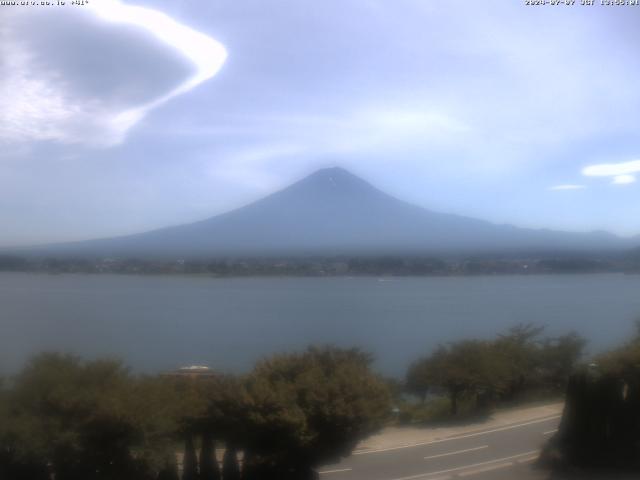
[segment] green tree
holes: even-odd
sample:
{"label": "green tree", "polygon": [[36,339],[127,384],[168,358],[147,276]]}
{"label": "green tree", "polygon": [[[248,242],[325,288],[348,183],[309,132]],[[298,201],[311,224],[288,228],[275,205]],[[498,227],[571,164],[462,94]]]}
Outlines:
{"label": "green tree", "polygon": [[536,326],[530,323],[517,325],[511,328],[504,334],[499,335],[494,344],[498,354],[506,363],[505,367],[506,373],[506,383],[504,391],[504,398],[511,401],[530,388],[534,387],[540,380],[540,365],[543,355],[541,348],[541,340],[540,336],[544,330],[544,327]]}
{"label": "green tree", "polygon": [[431,387],[433,386],[434,377],[431,371],[431,364],[427,358],[421,358],[410,365],[405,377],[405,390],[410,393],[417,396],[424,403]]}
{"label": "green tree", "polygon": [[194,446],[193,437],[190,433],[185,433],[185,443],[183,461],[183,471],[182,480],[198,480],[199,477],[198,472],[198,461],[196,451]]}
{"label": "green tree", "polygon": [[172,462],[168,460],[164,467],[160,470],[156,480],[179,480],[178,470],[175,461]]}
{"label": "green tree", "polygon": [[21,453],[18,449],[10,427],[11,421],[9,391],[3,379],[0,379],[0,478],[10,480],[49,480],[49,473],[45,462],[41,459],[23,450]]}
{"label": "green tree", "polygon": [[477,408],[487,406],[497,400],[512,400],[534,392],[556,393],[564,391],[569,377],[582,355],[586,341],[575,333],[554,337],[541,337],[544,328],[529,324],[521,324],[512,328],[492,341],[464,340],[438,347],[431,355],[421,358],[410,366],[406,375],[406,390],[423,398],[429,391],[444,392],[449,396],[452,415],[458,414],[459,399],[475,397]]}
{"label": "green tree", "polygon": [[162,387],[158,380],[134,379],[120,362],[110,360],[82,361],[74,356],[55,354],[44,354],[34,357],[15,378],[8,396],[9,419],[4,426],[5,450],[22,463],[35,457],[47,465],[58,480],[144,479],[155,477],[162,467],[161,458],[166,461],[170,453],[168,434],[174,431],[177,421],[168,419],[168,409],[161,406],[173,403],[166,394],[171,390]]}
{"label": "green tree", "polygon": [[427,377],[432,385],[446,392],[450,400],[452,415],[458,415],[459,400],[464,396],[474,396],[478,407],[483,405],[504,390],[508,375],[504,359],[494,347],[491,342],[476,340],[463,340],[439,347],[431,356],[424,359],[424,370],[430,373]]}
{"label": "green tree", "polygon": [[622,379],[632,379],[636,381],[640,376],[640,319],[636,323],[636,331],[629,341],[620,347],[612,350],[601,355],[596,358],[595,363],[597,370],[603,373],[615,376]]}
{"label": "green tree", "polygon": [[61,480],[80,478],[132,478],[140,475],[139,466],[131,454],[130,445],[135,442],[136,431],[127,411],[128,372],[120,363],[111,361],[98,361],[85,363],[74,357],[54,354],[43,354],[33,359],[16,379],[11,402],[11,420],[10,425],[16,450],[20,453],[34,455],[51,463],[57,478]]}
{"label": "green tree", "polygon": [[202,436],[202,440],[201,451],[199,461],[200,469],[200,480],[220,480],[220,470],[216,456],[215,443],[212,433],[208,431],[205,431]]}
{"label": "green tree", "polygon": [[[640,323],[637,335],[624,345],[596,357],[595,361],[573,373],[570,377],[566,391],[566,402],[558,433],[549,442],[543,452],[542,458],[552,464],[563,467],[571,466],[615,468],[611,474],[626,472],[640,472]],[[566,351],[576,351],[580,345],[575,338],[569,338],[564,341]]]}
{"label": "green tree", "polygon": [[357,349],[323,348],[310,347],[306,352],[274,356],[259,363],[247,380],[248,405],[246,430],[249,434],[245,445],[259,464],[267,465],[278,478],[314,478],[312,468],[324,462],[335,461],[351,452],[359,440],[380,428],[389,414],[390,408],[389,392],[384,382],[370,371],[371,357]]}
{"label": "green tree", "polygon": [[[228,443],[223,456],[223,463],[222,478],[225,480],[240,480],[241,477],[240,472],[237,455],[237,449],[233,443]],[[245,453],[245,460],[244,464],[246,470],[247,463],[246,459],[247,455]],[[249,480],[245,470],[244,480]]]}
{"label": "green tree", "polygon": [[564,393],[570,376],[583,355],[586,342],[586,340],[575,332],[571,332],[567,334],[553,338],[545,339],[542,345],[541,356],[541,369],[543,377],[543,383],[552,391]]}

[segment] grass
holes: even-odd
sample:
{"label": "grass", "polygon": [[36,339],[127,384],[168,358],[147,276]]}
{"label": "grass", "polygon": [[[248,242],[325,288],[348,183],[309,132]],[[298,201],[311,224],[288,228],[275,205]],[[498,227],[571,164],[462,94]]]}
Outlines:
{"label": "grass", "polygon": [[562,401],[564,397],[556,393],[540,392],[532,392],[528,395],[506,402],[501,402],[493,405],[489,408],[478,408],[473,397],[464,397],[459,400],[457,415],[452,415],[449,399],[445,396],[432,397],[423,402],[410,398],[404,398],[398,401],[397,406],[399,410],[394,421],[396,425],[430,426],[463,424],[483,420],[489,417],[493,411],[547,404],[556,401]]}

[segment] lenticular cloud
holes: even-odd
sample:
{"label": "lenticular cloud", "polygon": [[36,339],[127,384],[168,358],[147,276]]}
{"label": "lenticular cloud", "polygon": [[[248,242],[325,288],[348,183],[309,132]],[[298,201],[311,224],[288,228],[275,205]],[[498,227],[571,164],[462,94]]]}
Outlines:
{"label": "lenticular cloud", "polygon": [[126,5],[117,0],[103,0],[92,3],[90,8],[76,9],[59,8],[42,11],[38,9],[16,9],[9,12],[10,21],[3,23],[0,32],[0,70],[4,78],[0,89],[0,143],[46,141],[93,146],[110,146],[121,142],[129,130],[154,108],[210,79],[220,70],[226,58],[225,48],[214,39],[177,22],[163,13],[145,8]]}

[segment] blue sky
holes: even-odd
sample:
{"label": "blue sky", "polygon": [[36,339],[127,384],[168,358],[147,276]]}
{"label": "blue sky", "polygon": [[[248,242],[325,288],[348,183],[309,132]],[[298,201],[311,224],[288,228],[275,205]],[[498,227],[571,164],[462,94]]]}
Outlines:
{"label": "blue sky", "polygon": [[119,235],[205,218],[255,200],[323,166],[343,166],[399,198],[431,209],[477,217],[499,223],[582,231],[601,229],[627,235],[640,233],[640,197],[635,175],[640,171],[640,138],[638,131],[640,57],[637,53],[640,7],[527,7],[518,1],[328,0],[324,1],[202,0],[139,1],[93,0],[91,7],[1,7],[0,28],[0,184],[0,245],[28,244]]}

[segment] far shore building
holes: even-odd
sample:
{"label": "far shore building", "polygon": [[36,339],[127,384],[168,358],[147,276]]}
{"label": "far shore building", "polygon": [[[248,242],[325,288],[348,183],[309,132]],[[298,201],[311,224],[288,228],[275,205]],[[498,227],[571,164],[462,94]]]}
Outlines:
{"label": "far shore building", "polygon": [[209,378],[214,377],[218,375],[218,373],[207,366],[199,365],[193,365],[191,366],[187,366],[181,367],[175,370],[169,371],[162,374],[162,375],[168,377],[185,378]]}

